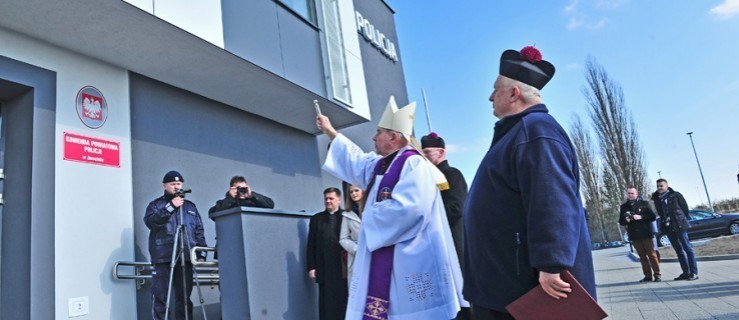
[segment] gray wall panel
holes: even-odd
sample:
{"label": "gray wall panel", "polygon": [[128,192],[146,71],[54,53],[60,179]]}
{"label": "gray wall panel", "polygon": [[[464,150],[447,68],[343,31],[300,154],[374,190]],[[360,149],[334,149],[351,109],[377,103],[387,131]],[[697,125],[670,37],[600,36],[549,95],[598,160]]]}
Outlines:
{"label": "gray wall panel", "polygon": [[[389,39],[395,43],[399,58],[399,62],[394,62],[388,58],[377,48],[360,35],[360,43],[370,104],[373,108],[373,119],[380,116],[390,95],[394,95],[400,108],[408,103],[408,95],[403,72],[401,51],[394,20],[394,14],[381,0],[372,1],[354,0],[355,10],[359,12]],[[377,109],[376,105],[380,103],[383,107]],[[423,112],[420,107],[416,112]]]}
{"label": "gray wall panel", "polygon": [[[132,73],[130,77],[131,84],[133,188],[133,198],[136,252],[136,261],[149,261],[148,246],[148,230],[143,221],[145,209],[149,202],[163,193],[161,178],[168,170],[178,170],[183,174],[186,188],[193,188],[193,193],[187,197],[196,204],[205,224],[206,239],[209,245],[215,245],[215,226],[207,217],[208,208],[225,195],[230,177],[237,174],[245,176],[253,190],[271,197],[275,202],[277,209],[316,212],[322,208],[322,176],[315,137],[274,122]],[[149,316],[150,306],[148,285],[137,296],[139,317]],[[206,303],[218,302],[217,291],[207,292]]]}
{"label": "gray wall panel", "polygon": [[318,30],[288,10],[272,1],[256,1],[224,0],[222,4],[224,37],[224,48],[229,51],[298,85],[322,96],[326,96],[322,56]]}
{"label": "gray wall panel", "polygon": [[320,35],[318,31],[300,19],[296,18],[294,14],[281,7],[278,7],[278,19],[280,26],[280,38],[281,44],[285,78],[307,89],[325,97],[327,95],[324,77],[324,72],[320,42]]}
{"label": "gray wall panel", "polygon": [[277,14],[277,4],[272,1],[223,0],[221,3],[225,49],[276,74],[285,76],[281,55],[279,28]]}

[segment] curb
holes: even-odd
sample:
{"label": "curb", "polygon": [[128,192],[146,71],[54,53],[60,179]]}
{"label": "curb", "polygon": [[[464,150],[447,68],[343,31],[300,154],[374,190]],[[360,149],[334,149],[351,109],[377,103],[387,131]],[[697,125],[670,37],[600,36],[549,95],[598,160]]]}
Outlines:
{"label": "curb", "polygon": [[[695,261],[712,261],[735,260],[739,260],[739,254],[730,254],[726,255],[706,256],[697,256]],[[636,262],[640,261],[639,257],[633,252],[628,252],[628,256],[632,261]],[[667,262],[678,262],[678,258],[664,258],[659,260],[660,263]]]}

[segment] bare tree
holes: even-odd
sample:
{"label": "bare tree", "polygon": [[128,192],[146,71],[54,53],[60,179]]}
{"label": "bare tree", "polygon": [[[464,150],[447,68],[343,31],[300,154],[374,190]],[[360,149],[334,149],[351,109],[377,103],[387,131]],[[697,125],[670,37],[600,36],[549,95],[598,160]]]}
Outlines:
{"label": "bare tree", "polygon": [[[606,199],[612,207],[617,205],[623,198],[623,191],[626,187],[634,186],[644,194],[647,189],[647,178],[645,161],[641,145],[636,127],[631,114],[625,105],[623,92],[620,85],[609,77],[607,71],[592,58],[588,58],[586,65],[586,76],[587,85],[582,91],[586,99],[589,109],[589,115],[592,121],[596,133],[605,171],[613,178],[612,184],[608,188],[616,188],[621,196],[616,198],[610,197]],[[606,190],[612,194],[616,190]]]}
{"label": "bare tree", "polygon": [[603,167],[601,173],[601,186],[600,191],[604,201],[604,218],[612,223],[607,224],[612,227],[607,230],[611,230],[620,236],[617,237],[620,238],[622,233],[618,223],[620,212],[620,205],[624,197],[624,187],[618,183],[616,177],[613,173],[612,170],[607,167]]}
{"label": "bare tree", "polygon": [[[575,115],[572,120],[570,133],[577,155],[579,162],[580,179],[582,183],[581,191],[585,200],[585,206],[588,212],[590,219],[591,230],[597,231],[601,238],[600,241],[607,241],[608,239],[606,232],[606,221],[602,198],[599,187],[600,183],[599,168],[599,164],[596,158],[596,151],[593,146],[592,140],[588,131],[584,126],[579,116]],[[591,234],[596,234],[592,231]]]}

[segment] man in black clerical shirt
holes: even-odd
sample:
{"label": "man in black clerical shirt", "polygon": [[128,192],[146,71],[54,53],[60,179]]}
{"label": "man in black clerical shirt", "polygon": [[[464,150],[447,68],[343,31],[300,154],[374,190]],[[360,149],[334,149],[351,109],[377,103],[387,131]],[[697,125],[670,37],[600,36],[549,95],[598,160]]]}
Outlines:
{"label": "man in black clerical shirt", "polygon": [[340,229],[342,218],[340,205],[341,201],[341,190],[332,187],[324,190],[324,203],[326,210],[318,213],[311,217],[309,229],[307,249],[307,269],[310,278],[315,280],[319,287],[319,320],[344,319],[346,309],[348,293],[345,268],[342,256],[346,254],[339,242]]}

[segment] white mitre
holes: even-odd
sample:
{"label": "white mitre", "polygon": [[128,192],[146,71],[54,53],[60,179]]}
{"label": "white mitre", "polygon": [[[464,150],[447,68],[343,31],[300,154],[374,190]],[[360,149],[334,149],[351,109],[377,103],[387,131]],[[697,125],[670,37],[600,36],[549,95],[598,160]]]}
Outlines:
{"label": "white mitre", "polygon": [[404,107],[399,109],[395,101],[394,96],[391,96],[384,112],[378,124],[378,127],[394,131],[401,133],[404,137],[410,141],[413,129],[414,118],[416,103],[413,102]]}
{"label": "white mitre", "polygon": [[[416,102],[412,102],[406,106],[399,109],[395,101],[394,96],[391,96],[384,112],[378,124],[378,127],[398,132],[402,134],[410,143],[412,147],[419,151],[420,155],[425,158],[424,154],[417,141],[412,135],[413,131],[414,118],[416,106]],[[449,189],[449,185],[447,179],[441,171],[427,159],[431,165],[433,178],[437,186],[441,191]]]}

